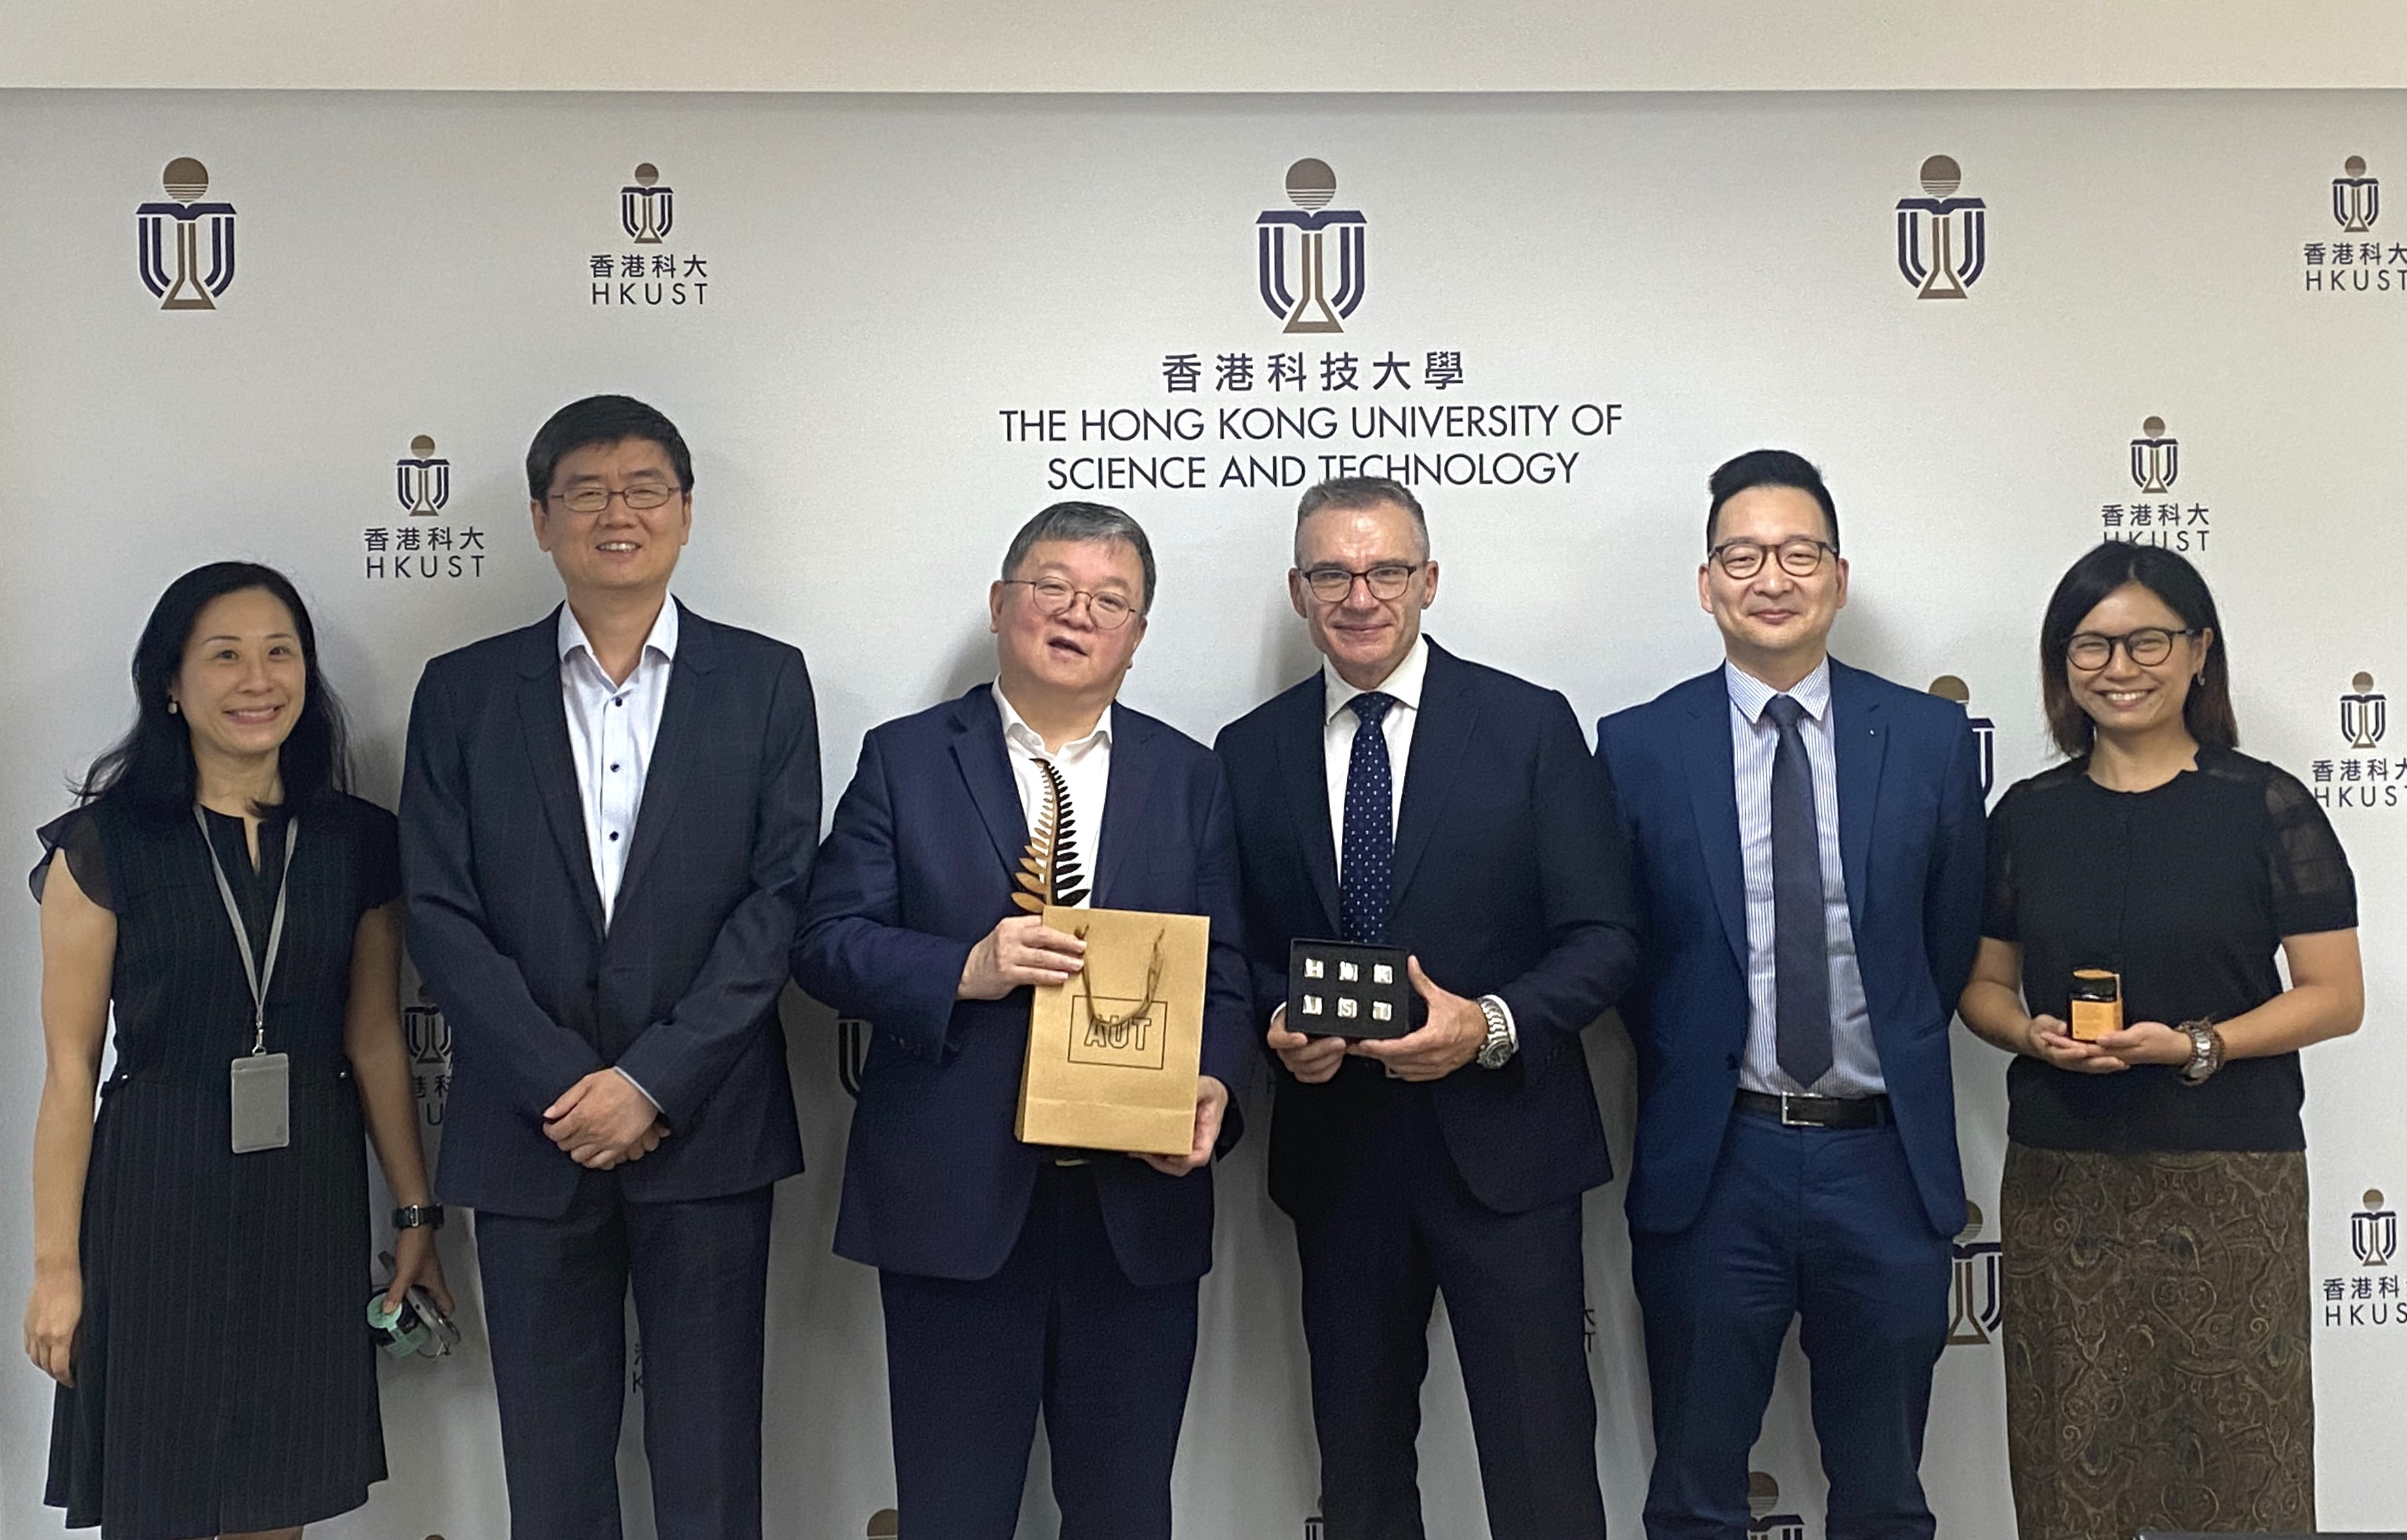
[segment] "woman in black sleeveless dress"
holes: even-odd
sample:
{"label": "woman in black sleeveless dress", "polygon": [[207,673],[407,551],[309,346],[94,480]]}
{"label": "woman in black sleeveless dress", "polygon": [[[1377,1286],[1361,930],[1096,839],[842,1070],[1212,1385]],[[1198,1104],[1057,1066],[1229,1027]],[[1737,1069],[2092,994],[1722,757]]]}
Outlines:
{"label": "woman in black sleeveless dress", "polygon": [[[43,1021],[49,1061],[36,1137],[36,1283],[26,1309],[27,1353],[58,1381],[47,1501],[112,1540],[280,1533],[360,1505],[385,1470],[368,1323],[370,1233],[363,1132],[375,1141],[388,1185],[410,1219],[440,1219],[430,1205],[398,1018],[399,891],[392,815],[346,794],[340,713],[319,674],[310,620],[290,583],[267,567],[220,563],[182,577],[159,602],[135,657],[137,726],[87,777],[80,806],[42,831]],[[287,1143],[236,1153],[229,1076],[258,1048],[289,1061]],[[449,1306],[428,1224],[401,1231],[393,1297],[417,1281]],[[115,1072],[96,1088],[104,1028],[114,1011]],[[263,1034],[242,948],[266,982]]]}

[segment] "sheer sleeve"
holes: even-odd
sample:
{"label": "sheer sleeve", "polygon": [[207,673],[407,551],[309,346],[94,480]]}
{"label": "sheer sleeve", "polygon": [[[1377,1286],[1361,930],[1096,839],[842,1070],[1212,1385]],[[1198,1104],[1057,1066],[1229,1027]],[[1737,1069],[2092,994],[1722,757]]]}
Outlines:
{"label": "sheer sleeve", "polygon": [[29,875],[29,886],[36,902],[41,900],[52,860],[63,851],[77,886],[94,903],[104,908],[114,907],[99,820],[89,807],[78,807],[36,830],[44,853]]}
{"label": "sheer sleeve", "polygon": [[2277,934],[2284,936],[2355,928],[2357,922],[2355,883],[2347,858],[2326,814],[2304,785],[2280,768],[2268,766],[2265,791],[2266,824],[2260,854],[2269,879]]}
{"label": "sheer sleeve", "polygon": [[2015,846],[2015,824],[2023,798],[2020,786],[2010,790],[1989,816],[1987,848],[1987,879],[1982,925],[1982,935],[2008,943],[2020,942],[2017,921],[2018,887]]}

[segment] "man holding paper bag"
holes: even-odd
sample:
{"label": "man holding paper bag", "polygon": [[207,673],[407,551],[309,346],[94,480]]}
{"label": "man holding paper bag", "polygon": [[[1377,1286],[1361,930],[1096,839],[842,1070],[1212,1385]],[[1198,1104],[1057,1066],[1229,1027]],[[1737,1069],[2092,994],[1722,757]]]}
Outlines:
{"label": "man holding paper bag", "polygon": [[[872,731],[823,847],[793,959],[796,980],[815,997],[874,1024],[849,1142],[835,1250],[881,1271],[899,1513],[904,1536],[1006,1540],[1014,1533],[1037,1413],[1044,1412],[1064,1539],[1145,1540],[1170,1534],[1170,1478],[1194,1353],[1198,1281],[1210,1265],[1214,1206],[1207,1163],[1236,1136],[1229,1092],[1251,1054],[1232,816],[1218,765],[1205,748],[1115,700],[1145,630],[1156,572],[1145,532],[1119,509],[1066,502],[1043,510],[1014,538],[988,603],[999,659],[996,682]],[[1182,1075],[1173,1097],[1191,1105],[1190,1137],[1095,1148],[1130,1125],[1131,1107]],[[1096,1130],[1080,1148],[1033,1142],[1047,1117]],[[1072,1086],[1092,1087],[1100,1117],[1079,1124]]]}

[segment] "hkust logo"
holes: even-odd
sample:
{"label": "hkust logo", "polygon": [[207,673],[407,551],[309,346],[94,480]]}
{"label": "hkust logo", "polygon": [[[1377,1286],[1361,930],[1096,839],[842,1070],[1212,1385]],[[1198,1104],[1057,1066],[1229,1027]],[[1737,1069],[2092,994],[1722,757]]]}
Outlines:
{"label": "hkust logo", "polygon": [[621,252],[593,252],[586,260],[590,307],[629,308],[698,307],[705,306],[711,278],[705,258],[691,251],[681,254],[667,249],[666,242],[676,222],[675,189],[662,183],[659,167],[647,161],[634,166],[630,181],[619,189],[619,227],[629,248]]}
{"label": "hkust logo", "polygon": [[2185,506],[2172,491],[2181,472],[2180,442],[2170,434],[2164,418],[2151,415],[2141,423],[2139,435],[2128,441],[2128,467],[2134,493],[2123,494],[2131,500],[2101,503],[2099,510],[2101,539],[2156,546],[2183,552],[2204,552],[2211,534],[2211,508],[2200,501]]}
{"label": "hkust logo", "polygon": [[1751,1470],[1748,1476],[1747,1498],[1749,1516],[1747,1533],[1750,1540],[1805,1540],[1805,1523],[1802,1516],[1782,1501],[1780,1484],[1770,1473]]}
{"label": "hkust logo", "polygon": [[2386,695],[2376,689],[2372,674],[2359,670],[2338,699],[2338,728],[2344,748],[2339,758],[2318,758],[2310,763],[2308,783],[2318,803],[2330,811],[2395,807],[2402,806],[2402,789],[2407,789],[2407,757],[2394,761],[2385,757],[2382,747],[2386,734]]}
{"label": "hkust logo", "polygon": [[1364,296],[1366,219],[1360,210],[1330,207],[1338,188],[1334,172],[1326,163],[1314,157],[1296,161],[1286,173],[1285,187],[1293,208],[1264,210],[1257,219],[1258,285],[1265,307],[1282,321],[1285,334],[1338,334]]}
{"label": "hkust logo", "polygon": [[1946,1346],[1986,1346],[1995,1340],[2002,1319],[2001,1289],[2002,1240],[1987,1238],[1987,1223],[1981,1208],[1967,1198],[1967,1223],[1952,1244],[1951,1315]]}
{"label": "hkust logo", "polygon": [[487,552],[486,534],[476,525],[423,522],[443,516],[450,497],[450,460],[438,456],[434,437],[420,433],[409,441],[408,452],[394,461],[393,496],[403,517],[399,522],[363,527],[364,576],[369,580],[428,580],[480,578]]}
{"label": "hkust logo", "polygon": [[136,211],[139,272],[163,310],[212,310],[233,283],[235,261],[235,209],[230,203],[204,201],[210,186],[207,169],[197,158],[178,157],[166,164],[162,178],[167,200],[141,203]]}
{"label": "hkust logo", "polygon": [[1971,714],[1971,692],[1963,679],[1954,675],[1944,675],[1931,681],[1926,692],[1966,706],[1969,725],[1973,733],[1979,753],[1982,793],[1986,797],[1994,790],[1996,726],[1993,719]]}
{"label": "hkust logo", "polygon": [[2329,1329],[2407,1325],[2407,1313],[2402,1313],[2398,1264],[2398,1217],[2379,1189],[2364,1191],[2361,1205],[2349,1216],[2349,1242],[2357,1265],[2355,1273],[2321,1279],[2322,1324]]}
{"label": "hkust logo", "polygon": [[1964,299],[1986,269],[1986,203],[1982,198],[1956,196],[1961,184],[1961,168],[1953,158],[1941,154],[1929,157],[1921,165],[1919,178],[1925,196],[1902,198],[1895,205],[1897,261],[1901,274],[1920,299]]}
{"label": "hkust logo", "polygon": [[2342,164],[2342,175],[2329,180],[2330,212],[2338,232],[2301,243],[2304,291],[2324,293],[2407,292],[2407,244],[2386,245],[2373,234],[2381,213],[2379,178],[2370,174],[2365,157],[2351,153]]}
{"label": "hkust logo", "polygon": [[414,1098],[429,1129],[438,1128],[443,1121],[451,1078],[451,1031],[440,1008],[428,1000],[404,1006],[403,1022]]}

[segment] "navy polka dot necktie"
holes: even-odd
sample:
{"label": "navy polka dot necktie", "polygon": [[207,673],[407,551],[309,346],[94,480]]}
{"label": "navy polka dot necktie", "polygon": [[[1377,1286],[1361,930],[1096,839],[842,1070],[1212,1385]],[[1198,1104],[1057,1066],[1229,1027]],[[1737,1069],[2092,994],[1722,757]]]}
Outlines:
{"label": "navy polka dot necktie", "polygon": [[1355,696],[1348,705],[1360,720],[1351,747],[1345,798],[1339,896],[1342,940],[1373,946],[1384,942],[1391,890],[1393,848],[1392,770],[1381,721],[1398,702],[1385,693],[1368,692]]}
{"label": "navy polka dot necktie", "polygon": [[1774,897],[1775,1020],[1777,1063],[1799,1086],[1809,1090],[1832,1066],[1834,1052],[1829,995],[1827,916],[1816,807],[1811,768],[1800,726],[1805,708],[1790,695],[1779,694],[1765,706],[1777,734],[1771,785],[1771,839]]}

